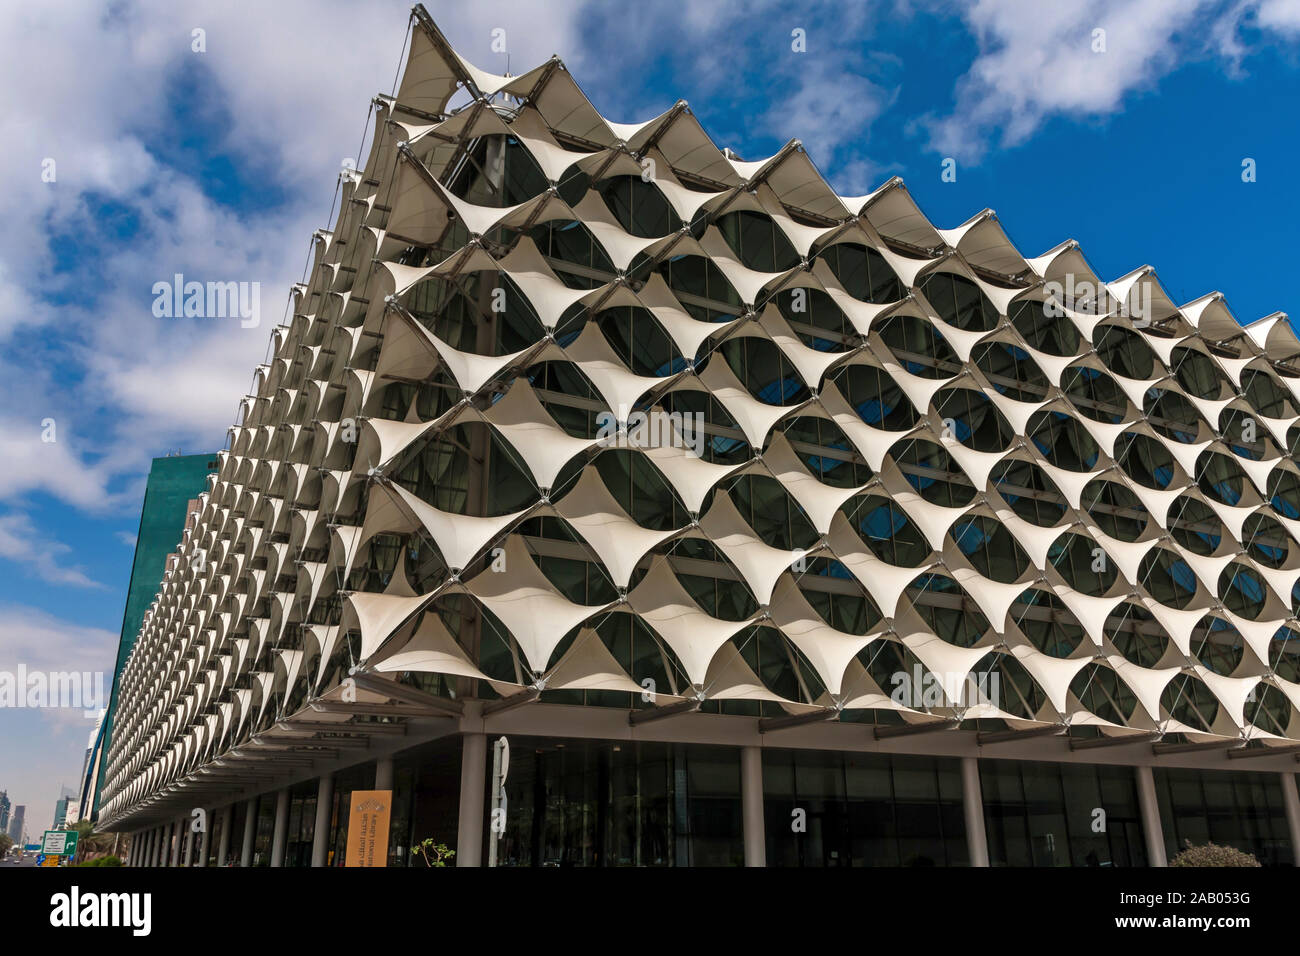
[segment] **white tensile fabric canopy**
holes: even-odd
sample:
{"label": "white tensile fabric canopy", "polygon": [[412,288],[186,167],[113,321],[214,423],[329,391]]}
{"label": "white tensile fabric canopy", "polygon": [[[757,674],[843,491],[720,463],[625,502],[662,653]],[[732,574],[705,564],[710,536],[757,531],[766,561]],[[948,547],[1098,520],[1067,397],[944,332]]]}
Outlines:
{"label": "white tensile fabric canopy", "polygon": [[[1087,727],[1114,739],[1154,731],[1198,743],[1300,741],[1300,683],[1289,680],[1300,568],[1300,468],[1292,441],[1300,422],[1300,341],[1281,312],[1242,325],[1218,292],[1176,306],[1149,266],[1104,283],[1072,240],[1025,259],[989,209],[952,228],[935,228],[896,177],[863,197],[838,197],[796,141],[757,161],[720,151],[683,102],[640,124],[603,119],[557,59],[512,78],[475,68],[422,20],[394,95],[379,98],[365,169],[345,177],[339,218],[313,237],[308,279],[292,288],[291,317],[276,330],[205,489],[198,494],[122,672],[102,818],[113,821],[245,745],[305,687],[312,700],[340,702],[338,655],[359,634],[358,664],[373,674],[431,673],[516,690],[641,690],[601,622],[629,614],[695,699],[760,702],[793,714],[815,707],[890,710],[921,726],[953,717],[1011,728]],[[477,604],[520,668],[519,681],[491,679],[442,618],[442,597]],[[897,704],[863,663],[880,649],[912,654],[942,686],[940,707]],[[1035,704],[970,699],[968,677],[984,657],[1022,670],[1040,691]],[[486,345],[462,334],[450,303],[468,282],[506,302]],[[1091,663],[1131,691],[1132,714],[1092,714],[1072,688]],[[804,688],[794,701],[768,687],[747,642],[774,632]],[[1053,596],[1051,648],[1025,619],[1034,590]],[[1180,673],[1213,703],[1202,715],[1163,698]],[[962,647],[929,623],[955,610],[958,622],[987,621]],[[938,278],[981,305],[961,312],[919,287]],[[849,505],[867,494],[891,503],[870,533]],[[485,167],[510,162],[511,192],[500,192],[470,150],[491,145]],[[1155,656],[1125,657],[1134,614],[1151,634]],[[736,236],[734,215],[782,257],[761,259]],[[663,215],[652,228],[618,196],[623,188]],[[666,429],[628,427],[640,413],[664,415]],[[996,545],[954,536],[977,521]],[[942,416],[967,407],[960,438]]]}

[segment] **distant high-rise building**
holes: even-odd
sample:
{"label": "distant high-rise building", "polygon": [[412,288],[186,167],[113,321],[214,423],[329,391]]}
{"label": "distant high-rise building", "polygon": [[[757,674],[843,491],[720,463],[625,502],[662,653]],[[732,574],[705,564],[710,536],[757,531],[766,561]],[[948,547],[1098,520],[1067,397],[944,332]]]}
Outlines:
{"label": "distant high-rise building", "polygon": [[101,712],[94,728],[90,733],[79,779],[78,796],[76,803],[78,820],[91,818],[95,793],[95,782],[98,772],[99,757],[101,749],[98,745],[108,711],[104,708]]}
{"label": "distant high-rise building", "polygon": [[82,799],[87,808],[83,816],[93,820],[98,807],[103,775],[101,754],[112,737],[114,711],[118,698],[121,671],[133,647],[145,613],[156,594],[168,556],[183,538],[188,518],[197,506],[197,497],[205,490],[207,475],[219,465],[212,454],[159,457],[153,460],[146,488],[116,661],[111,697],[86,761],[88,774],[93,783],[83,782],[83,790],[94,796],[90,800]]}
{"label": "distant high-rise building", "polygon": [[62,784],[60,796],[56,803],[51,828],[56,829],[76,823],[80,819],[78,815],[79,806],[78,802],[79,790]]}
{"label": "distant high-rise building", "polygon": [[0,833],[7,833],[9,824],[11,805],[6,791],[0,791]]}
{"label": "distant high-rise building", "polygon": [[8,828],[8,834],[15,843],[22,843],[23,839],[25,820],[25,805],[17,805],[13,810],[12,819]]}

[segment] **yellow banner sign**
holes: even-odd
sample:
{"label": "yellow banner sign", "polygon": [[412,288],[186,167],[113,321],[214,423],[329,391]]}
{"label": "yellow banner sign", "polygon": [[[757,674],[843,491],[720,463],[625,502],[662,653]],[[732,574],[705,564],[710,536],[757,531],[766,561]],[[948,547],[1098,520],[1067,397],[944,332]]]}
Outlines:
{"label": "yellow banner sign", "polygon": [[386,867],[391,811],[392,790],[352,791],[351,798],[346,859],[346,867]]}

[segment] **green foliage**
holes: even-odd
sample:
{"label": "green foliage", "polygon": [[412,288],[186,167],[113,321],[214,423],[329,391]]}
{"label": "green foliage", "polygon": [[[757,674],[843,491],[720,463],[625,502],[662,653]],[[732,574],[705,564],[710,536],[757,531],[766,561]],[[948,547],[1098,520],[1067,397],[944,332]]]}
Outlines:
{"label": "green foliage", "polygon": [[115,834],[95,832],[92,823],[88,820],[82,819],[70,828],[78,833],[77,858],[81,859],[92,854],[104,854],[113,848],[115,841]]}
{"label": "green foliage", "polygon": [[428,867],[447,867],[448,861],[455,856],[455,851],[450,849],[444,843],[437,843],[431,838],[427,838],[411,848],[412,855],[419,854],[424,860]]}
{"label": "green foliage", "polygon": [[1184,849],[1168,862],[1170,867],[1260,867],[1261,865],[1253,855],[1229,846],[1217,845],[1212,843],[1196,846],[1187,841]]}
{"label": "green foliage", "polygon": [[6,834],[0,833],[0,856],[7,854],[14,844],[14,841]]}
{"label": "green foliage", "polygon": [[121,860],[115,856],[109,855],[99,857],[79,863],[72,864],[73,866],[84,867],[119,867],[123,865]]}

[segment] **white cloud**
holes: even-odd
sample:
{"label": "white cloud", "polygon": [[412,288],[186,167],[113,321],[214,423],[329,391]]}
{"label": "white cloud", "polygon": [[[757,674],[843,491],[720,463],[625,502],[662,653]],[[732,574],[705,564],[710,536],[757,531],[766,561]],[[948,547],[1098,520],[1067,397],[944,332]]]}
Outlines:
{"label": "white cloud", "polygon": [[[165,449],[210,450],[220,446],[307,253],[312,229],[325,226],[340,161],[358,150],[371,96],[392,89],[410,8],[408,0],[308,2],[126,0],[106,10],[82,0],[52,0],[38,5],[0,5],[0,35],[6,38],[0,85],[31,94],[10,97],[0,117],[0,175],[10,186],[0,196],[0,334],[0,461],[0,504],[43,491],[76,508],[100,512],[138,505],[136,477]],[[579,0],[541,5],[510,1],[438,10],[439,25],[466,55],[487,69],[505,69],[506,58],[488,49],[493,27],[505,25],[513,72],[581,46]],[[151,314],[152,284],[178,272],[198,280],[259,282],[262,302],[261,327],[243,330],[237,320],[157,319]],[[233,205],[221,196],[206,165],[215,153],[272,200],[263,206]],[[41,421],[57,421],[58,442],[41,442]],[[191,30],[206,30],[207,52],[191,51]],[[41,181],[47,158],[55,161],[55,182]],[[61,574],[55,561],[44,572]]]}
{"label": "white cloud", "polygon": [[[1208,0],[1086,0],[1082,2],[1042,4],[1033,0],[977,0],[962,12],[979,44],[980,54],[958,84],[952,114],[929,123],[932,147],[943,154],[971,160],[984,152],[997,129],[1008,146],[1025,140],[1051,114],[1094,116],[1113,112],[1128,91],[1150,84],[1175,62],[1176,38],[1183,26],[1194,21]],[[1094,51],[1094,30],[1104,30],[1105,52]]]}
{"label": "white cloud", "polygon": [[[0,460],[5,464],[0,470],[0,499],[12,499],[36,490],[44,491],[82,509],[95,510],[103,508],[109,500],[106,471],[100,464],[87,460],[91,451],[75,419],[51,407],[47,411],[35,407],[31,416],[25,419],[8,416],[0,419]],[[56,441],[42,441],[43,422],[53,418]]]}
{"label": "white cloud", "polygon": [[[1253,11],[1260,27],[1284,32],[1300,23],[1300,0],[1242,0],[1231,5],[1218,0],[1079,0],[1048,4],[1033,0],[976,0],[961,7],[961,14],[977,40],[980,53],[958,83],[951,112],[924,117],[917,125],[928,131],[931,147],[940,153],[974,162],[994,145],[1015,145],[1029,138],[1049,117],[1101,118],[1119,111],[1129,94],[1152,87],[1180,64],[1209,55],[1222,58],[1231,73],[1247,50],[1238,33],[1244,18]],[[1104,30],[1104,52],[1097,51],[1097,30]]]}
{"label": "white cloud", "polygon": [[1257,11],[1257,22],[1260,27],[1288,34],[1300,34],[1300,0],[1263,0]]}
{"label": "white cloud", "polygon": [[[2,710],[6,765],[19,790],[58,789],[55,780],[80,766],[88,732],[94,727],[96,717],[87,715],[86,708],[96,712],[106,706],[111,692],[119,635],[104,629],[79,625],[26,605],[0,603],[0,670],[17,677],[20,665],[28,675],[58,673],[92,675],[88,686],[82,678],[80,705]],[[50,762],[48,751],[62,754],[62,759]],[[13,803],[19,802],[11,790]]]}
{"label": "white cloud", "polygon": [[[0,86],[11,92],[0,115],[0,218],[0,429],[0,503],[10,505],[41,492],[81,511],[135,510],[150,458],[172,448],[209,451],[221,444],[293,282],[298,281],[313,229],[324,226],[341,159],[357,151],[371,96],[390,91],[401,53],[410,0],[358,3],[351,0],[209,0],[179,4],[166,0],[123,0],[106,7],[88,0],[48,0],[39,4],[0,4]],[[491,70],[506,64],[487,50],[492,26],[506,25],[514,73],[559,52],[580,62],[579,2],[509,3],[447,5],[436,11],[443,31],[471,60]],[[86,731],[79,711],[5,714],[3,728],[12,795],[32,805],[57,796],[56,780],[79,766]],[[51,670],[112,670],[118,634],[68,623],[29,607],[0,607],[0,662]],[[261,328],[242,330],[237,320],[160,320],[151,315],[152,285],[176,272],[198,279],[261,282]],[[21,512],[0,520],[0,555],[66,586],[93,584],[72,561],[69,546],[50,540]],[[262,186],[270,202],[252,209],[239,194],[234,205],[219,194],[215,153],[244,181]],[[192,28],[207,30],[207,53],[190,52]],[[45,417],[57,420],[57,442],[39,439]],[[46,158],[55,160],[55,182],[41,181]]]}
{"label": "white cloud", "polygon": [[[834,59],[805,54],[794,57],[797,68],[790,69],[784,87],[790,91],[786,96],[774,98],[761,124],[764,129],[781,139],[800,138],[812,161],[841,193],[866,193],[880,176],[880,169],[866,157],[863,147],[871,124],[892,105],[899,89],[856,73],[843,71]],[[835,162],[842,148],[854,146],[847,162]]]}
{"label": "white cloud", "polygon": [[65,564],[65,559],[74,551],[70,546],[47,538],[40,533],[26,514],[12,513],[0,516],[0,556],[15,562],[18,566],[48,583],[91,588],[102,588],[102,584],[93,580],[79,567]]}
{"label": "white cloud", "polygon": [[103,629],[75,624],[30,606],[7,603],[0,605],[0,670],[13,671],[20,663],[30,671],[69,671],[92,672],[106,671],[111,682],[119,634]]}

